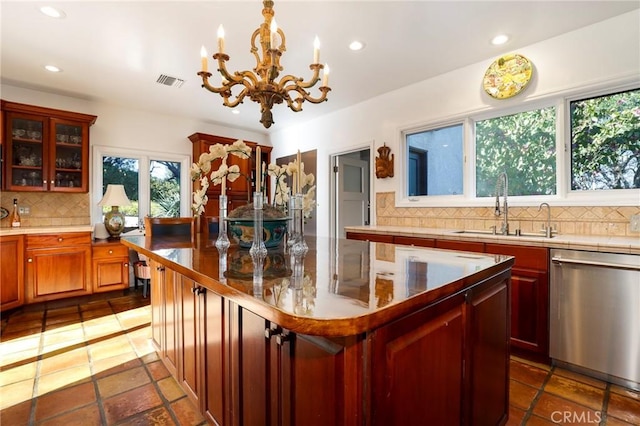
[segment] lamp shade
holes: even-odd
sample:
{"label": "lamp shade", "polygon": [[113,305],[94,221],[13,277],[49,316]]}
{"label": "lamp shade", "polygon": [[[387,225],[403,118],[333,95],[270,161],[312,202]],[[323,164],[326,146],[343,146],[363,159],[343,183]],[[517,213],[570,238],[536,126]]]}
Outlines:
{"label": "lamp shade", "polygon": [[103,197],[98,204],[100,206],[127,206],[131,205],[131,203],[127,196],[123,185],[117,184],[109,184]]}

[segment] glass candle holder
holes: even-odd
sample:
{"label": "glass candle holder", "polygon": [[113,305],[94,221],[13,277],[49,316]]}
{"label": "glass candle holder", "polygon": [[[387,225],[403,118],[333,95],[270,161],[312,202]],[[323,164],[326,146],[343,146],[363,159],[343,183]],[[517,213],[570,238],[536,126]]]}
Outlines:
{"label": "glass candle holder", "polygon": [[267,254],[267,250],[263,240],[263,194],[260,192],[254,192],[254,225],[253,242],[249,252],[253,259],[260,258],[264,259]]}
{"label": "glass candle holder", "polygon": [[229,248],[230,244],[227,231],[227,207],[228,203],[226,195],[220,195],[219,200],[219,224],[218,222],[219,229],[218,236],[215,244],[216,248],[220,251],[225,250],[225,251]]}
{"label": "glass candle holder", "polygon": [[308,251],[308,247],[304,238],[304,224],[303,201],[303,195],[299,193],[293,196],[292,217],[292,228],[290,251],[293,256],[303,256]]}

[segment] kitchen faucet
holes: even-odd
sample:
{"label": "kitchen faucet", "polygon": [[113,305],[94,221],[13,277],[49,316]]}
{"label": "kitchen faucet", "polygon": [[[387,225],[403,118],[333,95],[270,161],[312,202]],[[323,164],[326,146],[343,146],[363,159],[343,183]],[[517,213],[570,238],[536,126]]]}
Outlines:
{"label": "kitchen faucet", "polygon": [[544,228],[546,238],[551,238],[552,236],[552,232],[550,214],[550,206],[548,203],[544,202],[542,203],[541,203],[538,209],[538,212],[542,210],[543,206],[547,206],[547,223],[545,227],[543,224],[543,230]]}
{"label": "kitchen faucet", "polygon": [[503,207],[504,211],[503,220],[500,230],[501,235],[509,235],[508,212],[508,204],[507,200],[508,194],[508,178],[506,172],[502,172],[499,176],[496,183],[496,187],[495,216],[501,216],[500,199],[499,199],[501,190],[504,196]]}

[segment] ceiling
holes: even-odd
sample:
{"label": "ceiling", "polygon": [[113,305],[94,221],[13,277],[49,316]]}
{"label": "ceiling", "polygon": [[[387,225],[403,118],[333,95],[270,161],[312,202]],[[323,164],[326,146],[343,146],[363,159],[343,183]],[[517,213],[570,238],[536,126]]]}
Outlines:
{"label": "ceiling", "polygon": [[[638,1],[365,1],[276,1],[274,6],[276,21],[287,37],[287,49],[282,58],[284,73],[308,78],[313,57],[313,39],[317,34],[321,42],[320,60],[331,67],[329,101],[317,105],[305,103],[302,112],[294,113],[281,104],[273,108],[275,124],[267,131],[259,122],[259,105],[247,99],[236,114],[222,104],[222,98],[199,87],[200,49],[203,44],[212,55],[217,46],[216,29],[223,23],[230,71],[252,69],[256,64],[250,52],[250,36],[263,20],[261,1],[81,1],[59,2],[1,0],[1,83],[159,113],[189,117],[199,120],[268,133],[359,103],[376,96],[479,61],[491,62],[496,57],[542,40],[640,8]],[[155,82],[162,73],[185,80],[181,88],[169,87]],[[45,4],[64,10],[64,19],[51,19],[38,11]],[[491,46],[490,39],[499,33],[507,33],[512,39],[503,46]],[[354,38],[366,43],[364,51],[351,52],[347,46]],[[46,64],[56,65],[64,71],[56,74],[43,70]],[[209,70],[215,72],[214,62],[209,59]],[[316,88],[310,91],[315,97],[320,93]]]}

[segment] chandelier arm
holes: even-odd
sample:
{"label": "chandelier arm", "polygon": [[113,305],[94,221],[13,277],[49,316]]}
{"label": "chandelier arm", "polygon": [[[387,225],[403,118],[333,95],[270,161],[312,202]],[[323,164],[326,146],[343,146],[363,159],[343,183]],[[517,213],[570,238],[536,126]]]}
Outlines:
{"label": "chandelier arm", "polygon": [[202,87],[214,93],[222,93],[230,89],[226,86],[219,87],[219,88],[214,86],[210,84],[208,80],[211,75],[211,73],[205,72],[201,72],[197,73],[202,77]]}
{"label": "chandelier arm", "polygon": [[322,93],[322,94],[319,98],[315,98],[311,96],[310,96],[308,92],[304,95],[303,96],[304,100],[315,104],[320,103],[327,100],[327,95],[328,93],[331,89],[328,87],[320,87],[319,89]]}
{"label": "chandelier arm", "polygon": [[[229,100],[229,96],[225,96],[223,95],[224,100],[223,101],[223,105],[228,107],[233,108],[242,103],[245,97],[248,93],[248,89],[246,87],[237,95],[235,100],[231,102]],[[228,94],[231,94],[230,90]]]}

